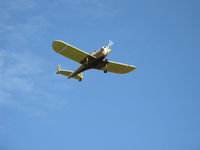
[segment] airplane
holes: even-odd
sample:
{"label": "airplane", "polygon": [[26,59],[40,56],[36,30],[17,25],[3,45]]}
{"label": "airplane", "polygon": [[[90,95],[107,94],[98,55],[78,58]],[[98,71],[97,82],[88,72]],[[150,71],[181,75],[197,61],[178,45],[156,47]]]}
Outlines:
{"label": "airplane", "polygon": [[61,70],[59,65],[56,66],[56,72],[57,74],[61,74],[68,77],[69,78],[74,78],[80,81],[82,81],[83,77],[82,72],[89,69],[96,69],[104,71],[104,73],[110,72],[115,73],[124,74],[122,73],[127,73],[137,68],[134,66],[121,63],[113,62],[114,61],[109,61],[106,59],[105,58],[109,53],[111,50],[111,45],[115,44],[111,41],[110,40],[107,46],[104,46],[97,50],[90,53],[85,52],[71,45],[59,40],[56,40],[52,42],[52,48],[58,53],[81,64],[75,71],[65,70]]}

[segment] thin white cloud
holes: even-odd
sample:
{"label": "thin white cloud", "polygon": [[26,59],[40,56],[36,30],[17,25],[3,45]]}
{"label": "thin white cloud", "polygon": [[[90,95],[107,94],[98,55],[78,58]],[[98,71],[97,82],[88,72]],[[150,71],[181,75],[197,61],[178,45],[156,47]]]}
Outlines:
{"label": "thin white cloud", "polygon": [[[116,15],[116,12],[107,1],[95,0],[83,0],[55,1],[51,4],[47,5],[45,9],[41,10],[41,14],[37,15],[27,13],[34,10],[35,12],[40,6],[35,0],[10,0],[9,1],[5,1],[0,10],[0,32],[2,36],[0,40],[6,47],[0,49],[0,107],[8,107],[19,110],[29,112],[36,115],[44,114],[46,109],[54,109],[63,107],[67,104],[66,100],[62,96],[62,92],[70,89],[73,85],[65,84],[68,82],[63,82],[63,78],[57,77],[52,69],[48,60],[44,58],[40,58],[31,48],[31,46],[35,45],[37,41],[41,41],[44,37],[46,27],[52,23],[51,19],[61,17],[67,19],[72,19],[78,16],[82,12],[84,17],[96,19],[106,17],[107,19]],[[60,6],[65,6],[65,13],[61,10],[57,11]],[[19,21],[13,21],[18,19],[19,16],[23,16]],[[66,10],[70,13],[66,15]],[[25,17],[24,16],[25,13],[29,14]],[[48,11],[44,10],[48,9]]]}
{"label": "thin white cloud", "polygon": [[[40,115],[45,114],[45,111],[49,109],[55,109],[64,107],[67,103],[66,99],[60,96],[63,90],[65,91],[71,88],[71,85],[67,85],[63,82],[63,78],[57,78],[55,73],[52,69],[52,67],[48,65],[51,64],[48,59],[44,58],[40,58],[38,54],[33,50],[32,46],[34,46],[36,41],[41,41],[39,40],[45,37],[43,36],[45,27],[49,25],[49,22],[44,13],[39,15],[33,15],[28,12],[33,10],[36,11],[39,5],[36,1],[32,0],[10,0],[4,2],[0,7],[0,31],[1,35],[0,44],[1,42],[3,47],[0,48],[0,108],[5,107],[16,110],[29,112],[28,114],[36,115]],[[24,16],[18,21],[12,21],[18,19],[19,16]],[[26,12],[29,15],[26,16]],[[56,90],[59,88],[59,91]]]}
{"label": "thin white cloud", "polygon": [[0,106],[7,105],[8,105],[12,104],[13,103],[9,101],[10,97],[10,95],[7,91],[6,93],[5,91],[1,89],[0,92]]}
{"label": "thin white cloud", "polygon": [[[21,52],[13,52],[9,50],[0,50],[0,67],[1,65],[0,72],[0,80],[1,84],[0,87],[5,89],[14,90],[18,90],[31,91],[33,86],[30,81],[32,79],[28,76],[31,74],[31,75],[36,74],[41,72],[41,69],[37,66],[40,66],[40,62],[42,62],[33,56],[27,53]],[[36,61],[30,62],[32,61],[30,60],[38,60]]]}
{"label": "thin white cloud", "polygon": [[[66,86],[60,78],[56,78],[55,74],[48,65],[48,60],[44,60],[33,54],[28,52],[18,52],[7,50],[0,50],[0,107],[6,107],[18,110],[19,111],[25,111],[32,115],[40,115],[44,114],[46,110],[51,109],[55,109],[65,107],[68,102],[59,95],[63,90],[67,90],[72,87],[70,85]],[[59,86],[59,92],[57,90]]]}
{"label": "thin white cloud", "polygon": [[9,1],[5,1],[2,6],[3,7],[7,10],[12,11],[25,11],[33,9],[37,7],[39,5],[35,2],[37,1],[31,0],[7,0]]}
{"label": "thin white cloud", "polygon": [[54,13],[52,13],[52,17],[58,18],[62,18],[70,20],[78,19],[76,18],[82,19],[86,19],[83,21],[88,22],[95,21],[93,20],[103,19],[106,21],[112,20],[113,18],[117,16],[118,12],[108,0],[66,0],[68,1],[63,0],[57,1],[55,0],[52,8],[54,11]]}
{"label": "thin white cloud", "polygon": [[[9,48],[14,47],[21,44],[27,46],[30,39],[41,40],[44,36],[46,27],[54,23],[52,20],[60,18],[60,20],[66,19],[64,20],[72,21],[78,17],[80,19],[85,19],[86,24],[98,19],[104,19],[105,21],[112,20],[117,14],[117,10],[113,8],[111,3],[106,0],[100,1],[102,0],[70,0],[64,1],[66,0],[53,1],[48,5],[44,6],[44,4],[40,3],[33,0],[10,0],[4,2],[4,4],[0,10],[0,33],[4,35],[3,41],[5,41],[5,43],[9,43]],[[37,11],[37,9],[40,10],[40,14],[36,15],[31,14]],[[19,17],[18,21],[12,21]],[[46,9],[40,9],[44,7]],[[28,13],[32,10],[32,13]],[[81,13],[83,15],[78,15]],[[19,16],[23,16],[22,18]]]}
{"label": "thin white cloud", "polygon": [[34,16],[34,12],[37,12],[39,5],[36,0],[10,0],[3,2],[3,3],[0,7],[0,34],[3,35],[0,40],[5,46],[8,49],[16,50],[13,48],[18,46],[23,47],[27,47],[32,40],[37,40],[37,41],[43,38],[44,32],[44,31],[49,24],[49,23],[43,11],[41,14],[35,15]]}
{"label": "thin white cloud", "polygon": [[17,21],[15,22],[12,21],[16,19],[16,17],[20,17],[20,19],[25,17],[26,13],[37,8],[38,4],[33,0],[9,0],[7,1],[3,1],[0,6],[0,28],[0,32],[2,32],[13,27],[13,26],[17,25]]}

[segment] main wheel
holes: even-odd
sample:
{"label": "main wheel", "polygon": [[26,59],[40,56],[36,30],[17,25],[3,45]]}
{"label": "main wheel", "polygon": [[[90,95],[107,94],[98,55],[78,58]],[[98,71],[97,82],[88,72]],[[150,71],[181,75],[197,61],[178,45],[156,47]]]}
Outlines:
{"label": "main wheel", "polygon": [[107,73],[107,70],[104,70],[104,73]]}

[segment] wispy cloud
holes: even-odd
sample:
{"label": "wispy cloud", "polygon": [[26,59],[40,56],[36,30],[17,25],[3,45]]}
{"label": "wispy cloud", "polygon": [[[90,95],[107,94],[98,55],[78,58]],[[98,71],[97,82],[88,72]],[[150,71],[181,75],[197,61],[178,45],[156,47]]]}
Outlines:
{"label": "wispy cloud", "polygon": [[40,40],[44,38],[45,29],[49,24],[49,22],[43,10],[41,13],[37,13],[39,9],[39,4],[37,1],[33,0],[8,0],[10,1],[5,1],[0,7],[0,34],[3,35],[0,39],[0,43],[3,47],[11,50],[15,50],[14,47],[20,47],[22,51],[25,46],[27,50],[28,45],[35,40]]}
{"label": "wispy cloud", "polygon": [[12,105],[12,102],[10,100],[10,93],[6,92],[2,89],[0,91],[0,106],[7,105]]}
{"label": "wispy cloud", "polygon": [[[0,75],[1,89],[4,88],[4,90],[8,90],[6,89],[13,90],[19,90],[30,91],[32,88],[31,82],[30,81],[31,79],[29,75],[32,75],[40,73],[41,71],[40,67],[37,66],[41,66],[40,60],[34,56],[24,52],[13,52],[9,50],[1,50],[0,53]],[[32,62],[29,60],[38,60],[33,62]]]}
{"label": "wispy cloud", "polygon": [[[20,44],[25,45],[24,43],[26,43],[32,39],[39,40],[44,36],[47,27],[55,23],[52,20],[59,21],[63,20],[66,21],[72,21],[77,18],[81,20],[83,19],[89,23],[95,20],[100,19],[107,21],[117,16],[117,10],[113,8],[112,4],[107,0],[66,0],[68,1],[62,0],[58,0],[60,1],[55,0],[47,5],[44,3],[40,3],[36,1],[32,0],[10,0],[5,2],[1,5],[0,14],[0,33],[5,35],[3,40],[5,44],[9,42],[9,46],[15,46]],[[18,41],[16,45],[16,41]]]}
{"label": "wispy cloud", "polygon": [[[53,19],[59,17],[66,17],[66,13],[69,12],[68,19],[72,19],[79,16],[79,13],[83,13],[82,17],[89,17],[95,19],[102,18],[107,16],[107,19],[114,16],[116,12],[107,1],[95,0],[72,0],[64,1],[66,0],[54,1],[47,6],[42,3],[40,5],[37,1],[31,0],[10,0],[8,1],[4,1],[0,7],[0,31],[1,35],[0,42],[1,46],[0,51],[0,107],[8,107],[19,110],[30,112],[36,115],[40,115],[44,113],[46,109],[54,109],[63,107],[68,103],[63,98],[61,93],[71,88],[73,85],[66,85],[61,78],[57,78],[49,64],[51,64],[47,58],[40,58],[38,54],[40,51],[35,52],[34,46],[40,41],[40,45],[47,31],[45,30],[47,26],[51,25]],[[41,13],[36,13],[38,9]]]}
{"label": "wispy cloud", "polygon": [[[51,64],[47,58],[40,58],[40,51],[35,52],[34,46],[40,41],[44,38],[44,32],[45,27],[49,25],[49,22],[45,15],[47,15],[43,12],[37,15],[33,13],[37,11],[39,5],[37,1],[31,0],[10,0],[2,3],[0,7],[0,31],[1,35],[0,42],[1,46],[0,51],[0,108],[4,107],[21,111],[31,112],[28,114],[42,115],[47,109],[55,109],[64,107],[68,103],[60,95],[63,89],[65,91],[72,87],[69,85],[65,85],[61,79],[62,78],[57,78],[52,68],[49,64]],[[57,91],[59,86],[60,91]]]}
{"label": "wispy cloud", "polygon": [[[0,26],[1,24],[3,28],[4,26],[9,24],[14,23],[14,22],[16,18],[17,17],[22,17],[18,19],[24,18],[28,12],[35,9],[36,7],[37,9],[38,4],[33,0],[9,0],[7,1],[3,1],[0,6],[0,16],[1,20],[0,21]],[[15,22],[16,24],[17,22],[17,21]],[[22,16],[23,14],[23,17]]]}
{"label": "wispy cloud", "polygon": [[12,12],[19,11],[25,11],[33,9],[39,5],[35,2],[37,1],[31,0],[10,0],[8,1],[4,1],[1,6],[3,6],[0,8],[3,8],[9,11],[14,11]]}
{"label": "wispy cloud", "polygon": [[60,92],[56,92],[59,86],[60,91],[69,89],[71,86],[67,86],[63,84],[63,83],[59,78],[55,78],[53,71],[49,71],[52,69],[48,67],[48,63],[44,62],[46,61],[33,54],[29,53],[21,52],[13,52],[9,50],[0,50],[0,107],[8,107],[23,111],[27,111],[33,114],[38,115],[45,112],[46,109],[54,109],[61,108],[63,104],[67,104],[66,100],[59,96]]}
{"label": "wispy cloud", "polygon": [[107,0],[66,0],[68,1],[63,0],[57,1],[55,0],[51,9],[55,10],[51,17],[55,18],[62,18],[70,20],[82,19],[84,19],[85,22],[89,22],[100,19],[104,19],[106,21],[112,20],[113,18],[117,16],[118,12],[117,9],[114,9],[112,3],[111,3]]}

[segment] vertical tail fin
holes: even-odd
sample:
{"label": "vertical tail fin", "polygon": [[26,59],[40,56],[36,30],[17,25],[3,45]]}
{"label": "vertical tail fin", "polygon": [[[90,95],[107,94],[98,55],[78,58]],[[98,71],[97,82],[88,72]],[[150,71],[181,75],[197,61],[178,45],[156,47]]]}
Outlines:
{"label": "vertical tail fin", "polygon": [[58,75],[60,71],[60,67],[59,63],[56,67],[56,72]]}

